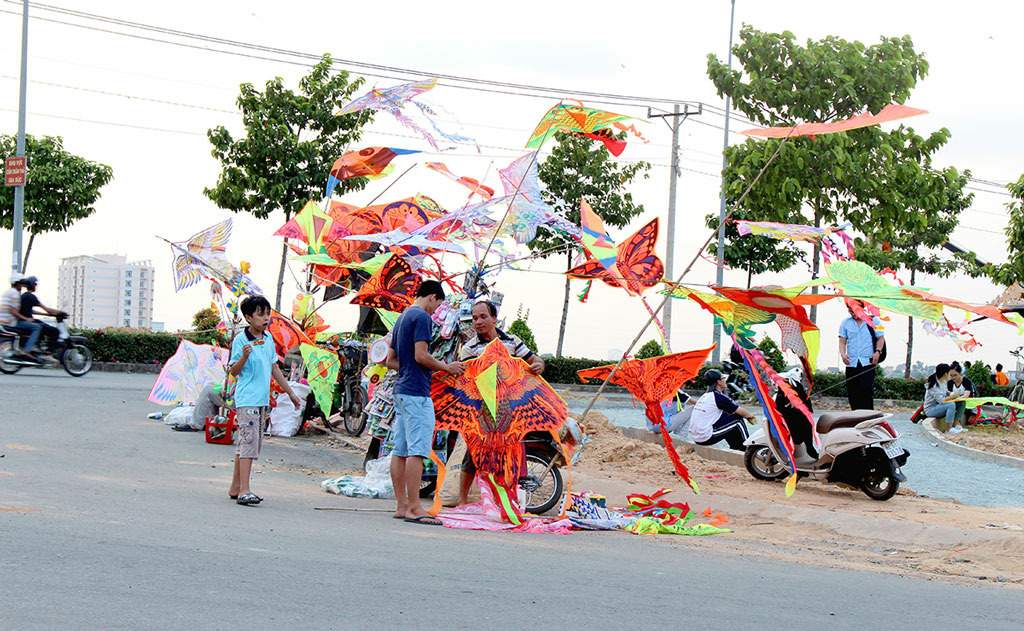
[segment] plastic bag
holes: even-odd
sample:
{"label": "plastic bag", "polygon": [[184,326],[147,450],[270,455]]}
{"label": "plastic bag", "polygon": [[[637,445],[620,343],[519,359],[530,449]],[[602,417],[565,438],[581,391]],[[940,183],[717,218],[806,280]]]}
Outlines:
{"label": "plastic bag", "polygon": [[267,429],[268,433],[278,436],[295,436],[302,424],[302,416],[306,399],[310,391],[310,386],[293,382],[289,384],[301,402],[300,407],[296,410],[287,394],[283,393],[277,397],[277,406],[271,410],[269,424]]}
{"label": "plastic bag", "polygon": [[174,408],[163,416],[163,421],[165,425],[187,424],[191,421],[194,408],[193,406],[179,406]]}
{"label": "plastic bag", "polygon": [[381,499],[393,499],[395,496],[390,474],[390,465],[391,455],[366,463],[367,476],[344,476],[323,481],[321,486],[326,492],[353,497],[357,497]]}

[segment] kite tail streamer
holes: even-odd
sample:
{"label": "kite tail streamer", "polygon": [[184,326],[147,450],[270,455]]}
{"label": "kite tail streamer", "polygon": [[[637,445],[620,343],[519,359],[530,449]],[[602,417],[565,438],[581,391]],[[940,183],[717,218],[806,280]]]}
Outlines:
{"label": "kite tail streamer", "polygon": [[584,304],[588,300],[593,281],[592,278],[586,282],[584,289],[577,297],[578,301]]}
{"label": "kite tail streamer", "polygon": [[484,480],[486,486],[493,494],[503,520],[518,526],[523,523],[523,516],[513,500],[511,499],[507,489],[503,486],[497,483],[493,474],[487,474],[486,478],[477,478]]}
{"label": "kite tail streamer", "polygon": [[668,353],[672,353],[672,347],[669,343],[669,333],[662,324],[662,321],[657,319],[657,315],[647,302],[647,299],[641,296],[640,299],[647,311],[654,320],[654,324],[657,325],[657,331],[660,336],[662,336],[662,345]]}
{"label": "kite tail streamer", "polygon": [[[814,423],[813,415],[790,384],[783,378],[769,365],[761,352],[757,350],[750,350],[749,353],[759,367],[766,375],[783,393],[786,398],[792,406],[804,414],[813,427]],[[820,440],[816,432],[812,432],[816,446],[820,446]]]}
{"label": "kite tail streamer", "polygon": [[434,500],[432,505],[428,512],[433,516],[437,516],[442,508],[442,500],[441,493],[446,475],[446,467],[432,448],[429,457],[431,461],[433,461],[437,467],[437,477]]}

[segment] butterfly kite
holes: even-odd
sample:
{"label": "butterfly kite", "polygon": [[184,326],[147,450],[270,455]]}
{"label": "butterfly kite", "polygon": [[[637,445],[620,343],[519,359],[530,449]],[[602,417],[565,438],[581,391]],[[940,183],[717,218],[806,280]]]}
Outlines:
{"label": "butterfly kite", "polygon": [[662,262],[654,253],[658,232],[659,218],[653,219],[616,248],[606,231],[601,220],[585,201],[581,200],[582,242],[592,258],[566,272],[571,277],[585,279],[599,278],[610,286],[624,288],[629,294],[638,296],[661,280],[665,269]]}
{"label": "butterfly kite", "polygon": [[876,116],[868,112],[843,120],[825,123],[805,123],[792,127],[786,126],[748,129],[739,133],[751,136],[778,138],[805,136],[813,136],[821,134],[834,133],[876,125],[928,113],[928,111],[898,104],[888,104]]}
{"label": "butterfly kite", "polygon": [[[645,414],[652,424],[660,428],[664,444],[676,471],[696,493],[700,491],[672,445],[672,439],[665,425],[660,404],[675,396],[680,388],[688,381],[694,378],[714,347],[705,349],[683,352],[642,360],[627,360],[622,362],[609,381],[624,387],[645,406]],[[582,381],[605,379],[610,375],[614,365],[608,365],[577,371],[578,375]]]}
{"label": "butterfly kite", "polygon": [[436,429],[457,431],[464,437],[470,454],[480,474],[493,476],[498,484],[507,488],[514,486],[519,477],[521,453],[519,445],[526,434],[535,431],[557,431],[565,421],[568,413],[566,404],[543,378],[531,372],[528,364],[519,358],[511,356],[500,340],[493,340],[480,356],[464,363],[465,373],[459,377],[435,372],[431,393],[435,411]]}
{"label": "butterfly kite", "polygon": [[414,302],[416,292],[420,284],[420,280],[406,260],[399,256],[393,254],[366,282],[351,301],[352,304],[397,312],[401,312]]}
{"label": "butterfly kite", "polygon": [[196,234],[185,242],[169,242],[174,256],[173,266],[176,291],[190,287],[204,277],[222,281],[238,293],[253,294],[261,294],[259,287],[246,275],[228,261],[225,252],[232,228],[232,220],[228,219]]}
{"label": "butterfly kite", "polygon": [[511,229],[516,242],[523,244],[530,243],[536,236],[538,226],[547,226],[578,238],[580,234],[580,228],[569,222],[561,215],[556,213],[542,198],[536,161],[536,152],[531,152],[515,160],[507,167],[499,171],[506,198],[510,199],[509,216]]}

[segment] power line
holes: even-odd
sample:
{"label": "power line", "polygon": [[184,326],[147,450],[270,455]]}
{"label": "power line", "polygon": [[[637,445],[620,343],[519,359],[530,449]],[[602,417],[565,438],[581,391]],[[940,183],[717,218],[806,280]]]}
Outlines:
{"label": "power line", "polygon": [[[139,125],[73,117],[35,112],[28,112],[31,116],[36,116],[80,122],[113,126],[143,130],[198,136],[207,136],[204,133],[173,129],[152,127]],[[9,108],[0,108],[1,111],[17,113],[18,110]]]}
{"label": "power line", "polygon": [[[98,94],[108,96],[112,96],[161,104],[238,115],[241,113],[236,110],[231,110],[178,102],[157,99],[135,95],[94,89],[39,80],[29,79],[30,83]],[[19,80],[15,76],[0,74],[0,78],[12,80]]]}

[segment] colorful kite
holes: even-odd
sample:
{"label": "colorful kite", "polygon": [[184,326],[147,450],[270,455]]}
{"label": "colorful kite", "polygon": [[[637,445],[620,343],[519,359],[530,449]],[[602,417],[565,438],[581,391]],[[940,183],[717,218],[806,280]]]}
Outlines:
{"label": "colorful kite", "polygon": [[329,213],[322,211],[314,201],[308,201],[303,209],[276,231],[273,235],[302,241],[307,245],[305,253],[294,247],[292,249],[300,253],[299,259],[309,263],[313,263],[325,265],[334,265],[338,262],[328,254],[327,244],[332,243],[345,234],[342,224],[338,222]]}
{"label": "colorful kite", "polygon": [[[777,315],[775,320],[782,332],[782,349],[792,351],[809,362],[813,371],[815,367],[820,344],[820,331],[814,322],[808,317],[803,304],[798,304],[795,300],[802,289],[787,289],[779,287],[757,287],[749,289],[742,289],[726,287],[714,287],[715,291],[734,302]],[[826,293],[807,297],[817,299],[810,301],[816,304],[835,297]]]}
{"label": "colorful kite", "polygon": [[740,235],[758,235],[783,240],[789,240],[819,243],[823,237],[849,228],[851,224],[847,223],[840,226],[819,228],[810,225],[778,223],[777,222],[736,220],[735,224]]}
{"label": "colorful kite", "polygon": [[570,277],[584,279],[600,278],[608,285],[625,289],[629,294],[638,296],[648,289],[658,284],[664,273],[664,266],[654,252],[658,234],[659,220],[654,218],[615,249],[608,248],[611,242],[606,235],[593,241],[591,246],[586,243],[593,238],[587,235],[589,229],[585,222],[583,230],[585,246],[594,258],[590,259],[566,272]]}
{"label": "colorful kite", "polygon": [[497,484],[507,488],[515,485],[519,476],[522,438],[531,431],[557,431],[566,420],[568,412],[566,404],[542,377],[534,374],[522,359],[511,356],[499,339],[488,344],[481,356],[464,363],[465,373],[459,377],[435,372],[431,393],[436,417],[436,429],[458,431],[464,438],[472,458],[482,476],[492,476]]}
{"label": "colorful kite", "polygon": [[465,255],[465,250],[459,245],[445,241],[431,241],[424,234],[408,233],[402,230],[397,229],[376,234],[356,235],[341,238],[345,240],[367,241],[381,244],[390,248],[400,248],[410,255],[415,256],[430,251],[441,251],[458,253]]}
{"label": "colorful kite", "polygon": [[470,197],[475,194],[486,200],[491,200],[495,192],[493,188],[483,185],[477,180],[473,178],[462,176],[458,176],[451,172],[445,164],[438,162],[427,162],[426,167],[437,172],[462,185],[470,190]]}
{"label": "colorful kite", "polygon": [[163,366],[148,397],[149,401],[162,405],[192,405],[205,386],[222,382],[226,374],[226,365],[229,360],[229,350],[217,346],[198,344],[182,339],[176,350]]}
{"label": "colorful kite", "polygon": [[189,240],[182,242],[169,242],[175,257],[173,263],[176,291],[190,287],[203,277],[224,282],[234,293],[261,294],[259,287],[246,275],[228,261],[225,254],[226,248],[232,229],[232,220],[228,219],[194,235]]}
{"label": "colorful kite", "polygon": [[539,149],[558,129],[587,136],[604,143],[616,156],[622,152],[618,147],[613,148],[616,141],[612,139],[613,146],[609,146],[610,126],[622,130],[631,130],[638,138],[643,139],[633,126],[626,127],[620,122],[633,118],[628,116],[584,107],[577,101],[578,105],[560,103],[551,108],[543,117],[533,132],[526,145],[527,148]]}
{"label": "colorful kite", "polygon": [[406,155],[420,152],[416,150],[381,147],[369,147],[356,151],[347,152],[333,164],[328,180],[326,193],[329,197],[339,182],[354,177],[372,177],[382,175],[393,159],[399,155]]}
{"label": "colorful kite", "polygon": [[283,358],[292,350],[302,345],[310,345],[314,342],[297,323],[278,312],[272,310],[270,320],[267,327],[275,343],[275,350],[279,358]]}
{"label": "colorful kite", "polygon": [[928,113],[924,110],[896,104],[888,104],[876,115],[866,112],[848,119],[825,123],[806,123],[791,127],[774,127],[749,129],[739,133],[752,136],[779,138],[803,136],[809,136],[846,131],[893,121]]}
{"label": "colorful kite", "polygon": [[389,311],[401,312],[413,303],[415,299],[415,295],[420,283],[420,279],[414,272],[408,262],[398,255],[393,255],[366,282],[351,301],[351,304],[382,309]]}
{"label": "colorful kite", "polygon": [[510,199],[509,216],[509,226],[517,243],[523,244],[530,243],[536,236],[538,226],[547,226],[580,239],[580,228],[566,220],[564,216],[556,213],[543,199],[540,188],[536,160],[536,152],[531,152],[515,160],[507,167],[499,171],[506,198]]}
{"label": "colorful kite", "polygon": [[753,325],[770,323],[776,320],[777,315],[760,309],[742,304],[718,295],[692,290],[680,285],[674,285],[671,290],[662,293],[668,293],[674,298],[683,298],[692,300],[714,315],[716,322],[722,325],[724,331],[735,338],[741,346],[748,348],[755,348]]}
{"label": "colorful kite", "polygon": [[[664,422],[661,405],[665,401],[673,397],[686,382],[694,378],[714,347],[705,349],[678,353],[642,360],[623,360],[610,382],[623,386],[645,406],[645,413],[649,421],[660,429],[666,449],[676,471],[697,494],[701,492],[680,460]],[[603,380],[611,374],[614,364],[577,371],[581,380]]]}
{"label": "colorful kite", "polygon": [[584,246],[592,257],[598,261],[607,271],[614,272],[617,254],[614,242],[607,233],[602,220],[584,199],[581,199],[581,239]]}
{"label": "colorful kite", "polygon": [[310,344],[302,343],[300,349],[307,371],[307,380],[317,402],[326,419],[330,417],[334,398],[334,393],[340,370],[340,361],[336,352],[323,349]]}
{"label": "colorful kite", "polygon": [[920,296],[905,291],[901,288],[892,286],[870,266],[858,261],[835,261],[824,266],[833,284],[848,298],[855,298],[871,304],[879,308],[909,316],[938,322],[941,318],[943,307],[940,303],[926,300]]}

